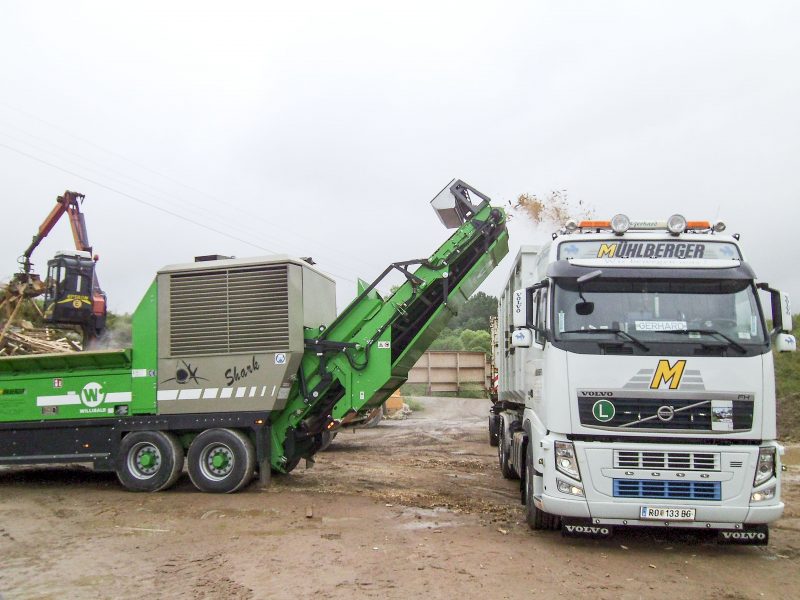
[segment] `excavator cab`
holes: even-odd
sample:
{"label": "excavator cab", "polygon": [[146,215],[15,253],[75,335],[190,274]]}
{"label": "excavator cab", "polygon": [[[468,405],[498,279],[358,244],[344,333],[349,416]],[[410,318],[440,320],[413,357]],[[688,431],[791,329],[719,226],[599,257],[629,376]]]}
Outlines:
{"label": "excavator cab", "polygon": [[44,321],[55,324],[70,324],[80,326],[87,341],[97,336],[105,328],[106,310],[106,301],[105,294],[97,290],[95,284],[95,262],[89,252],[79,251],[63,251],[58,253],[48,263],[48,273],[44,303]]}

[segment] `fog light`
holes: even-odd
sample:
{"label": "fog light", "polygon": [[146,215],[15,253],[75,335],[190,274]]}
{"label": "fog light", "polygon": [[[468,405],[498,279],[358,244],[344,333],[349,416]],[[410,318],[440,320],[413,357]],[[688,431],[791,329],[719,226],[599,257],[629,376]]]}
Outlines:
{"label": "fog light", "polygon": [[624,233],[629,229],[630,225],[630,219],[626,215],[622,214],[616,214],[611,220],[611,228],[615,233],[620,235]]}
{"label": "fog light", "polygon": [[557,488],[559,492],[566,494],[583,497],[584,496],[584,492],[581,486],[575,485],[562,480],[557,478]]}
{"label": "fog light", "polygon": [[752,493],[750,501],[754,503],[760,502],[773,499],[775,496],[776,491],[776,487],[773,486],[766,489],[757,491]]}
{"label": "fog light", "polygon": [[568,219],[565,224],[565,230],[569,233],[571,233],[578,229],[578,222],[574,219]]}
{"label": "fog light", "polygon": [[683,233],[686,229],[687,225],[687,221],[685,217],[679,214],[677,214],[670,217],[667,222],[667,227],[669,231],[673,234],[679,234]]}
{"label": "fog light", "polygon": [[720,221],[715,223],[714,222],[713,229],[715,232],[721,232],[725,230],[726,229],[726,225],[724,222]]}

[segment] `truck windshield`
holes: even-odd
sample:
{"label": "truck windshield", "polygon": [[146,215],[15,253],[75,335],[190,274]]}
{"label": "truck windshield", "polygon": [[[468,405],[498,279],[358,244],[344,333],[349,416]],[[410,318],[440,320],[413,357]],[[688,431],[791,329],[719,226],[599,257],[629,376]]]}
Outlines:
{"label": "truck windshield", "polygon": [[[603,277],[594,279],[579,286],[573,278],[556,280],[554,322],[555,339],[564,341],[593,339],[601,343],[614,337],[618,344],[621,338],[614,330],[629,334],[642,342],[696,343],[731,346],[740,350],[745,345],[763,345],[767,343],[761,317],[752,282],[745,280],[616,279]],[[597,330],[609,329],[607,338]]]}

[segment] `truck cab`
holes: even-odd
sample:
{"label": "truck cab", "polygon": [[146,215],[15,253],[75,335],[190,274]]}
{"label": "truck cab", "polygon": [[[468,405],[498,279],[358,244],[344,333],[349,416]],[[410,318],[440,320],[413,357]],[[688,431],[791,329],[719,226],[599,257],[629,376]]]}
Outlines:
{"label": "truck cab", "polygon": [[[565,534],[609,535],[615,526],[689,527],[718,530],[722,541],[767,543],[767,524],[782,516],[783,504],[780,499],[780,446],[776,440],[776,405],[772,348],[794,350],[788,297],[758,281],[739,244],[739,236],[724,235],[724,224],[687,220],[678,214],[665,221],[633,222],[622,214],[609,221],[569,222],[543,249],[523,248],[500,303],[500,328],[506,332],[499,343],[500,391],[493,417],[501,437],[499,454],[504,476],[522,478],[521,490],[532,528],[561,528]],[[770,293],[772,330],[761,305],[758,289]]]}

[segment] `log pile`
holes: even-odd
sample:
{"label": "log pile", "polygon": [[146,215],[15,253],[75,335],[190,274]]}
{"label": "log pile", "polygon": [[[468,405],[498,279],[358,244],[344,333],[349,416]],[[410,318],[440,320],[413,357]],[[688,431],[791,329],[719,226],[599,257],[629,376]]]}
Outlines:
{"label": "log pile", "polygon": [[12,356],[36,354],[81,351],[80,345],[66,336],[64,331],[51,328],[24,328],[13,327],[8,329],[0,343],[0,356]]}
{"label": "log pile", "polygon": [[80,351],[82,347],[68,336],[68,332],[60,329],[36,325],[22,316],[27,313],[40,324],[43,314],[34,299],[44,293],[45,285],[36,275],[19,273],[12,278],[10,282],[0,289],[0,356],[12,356]]}

